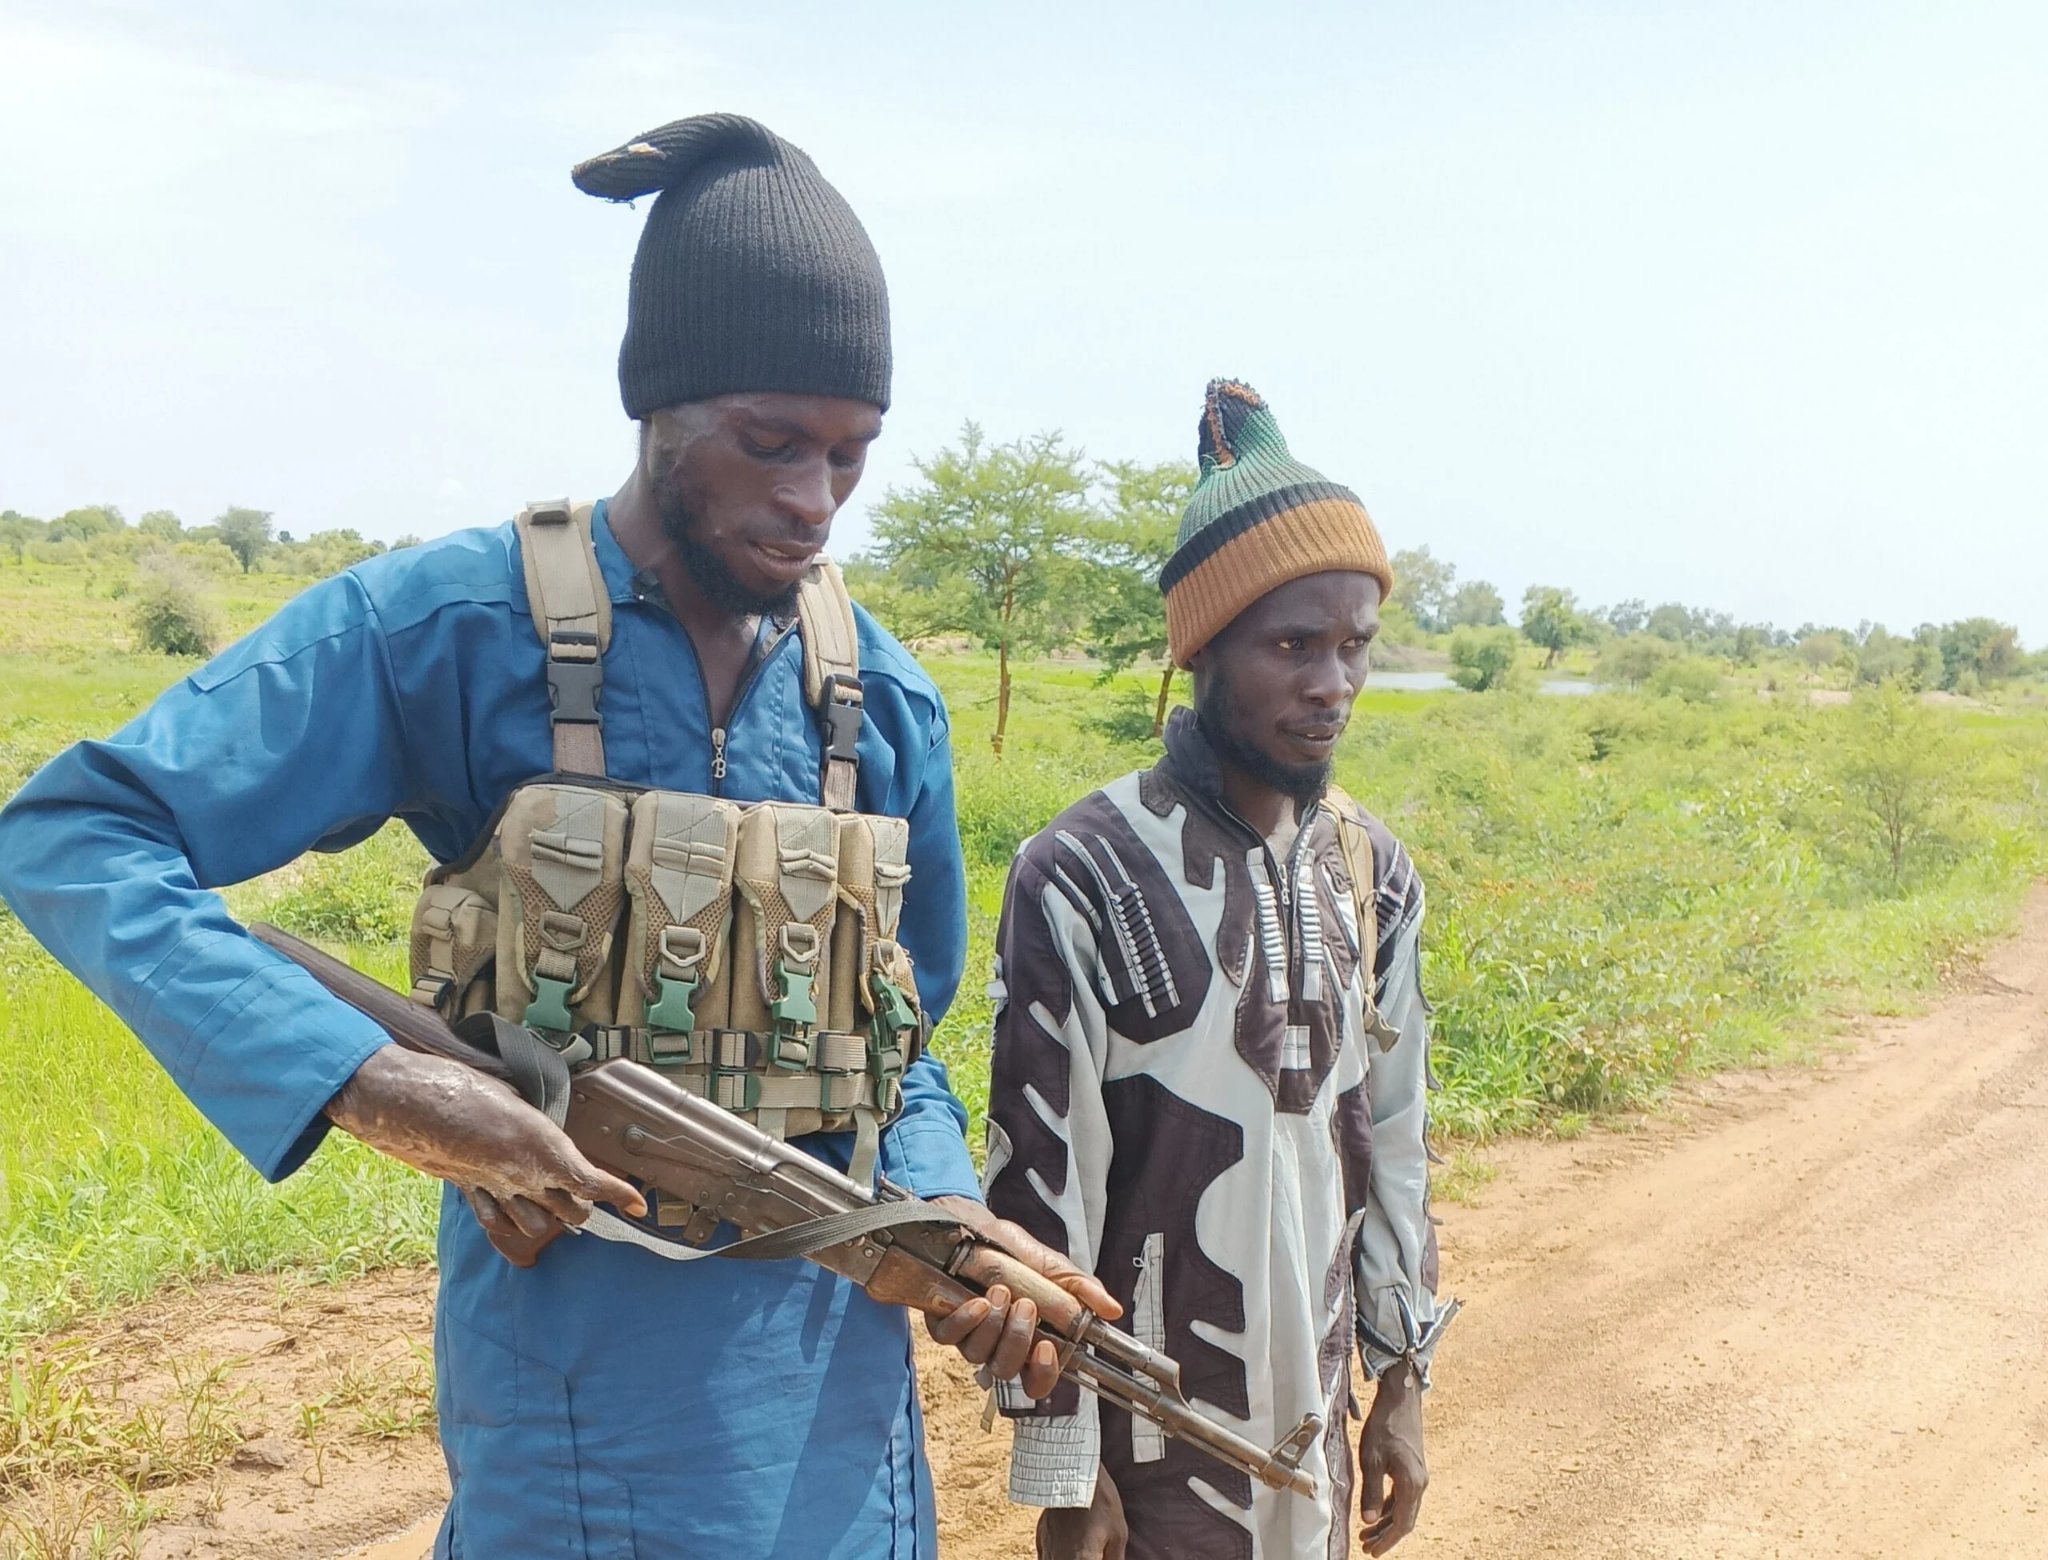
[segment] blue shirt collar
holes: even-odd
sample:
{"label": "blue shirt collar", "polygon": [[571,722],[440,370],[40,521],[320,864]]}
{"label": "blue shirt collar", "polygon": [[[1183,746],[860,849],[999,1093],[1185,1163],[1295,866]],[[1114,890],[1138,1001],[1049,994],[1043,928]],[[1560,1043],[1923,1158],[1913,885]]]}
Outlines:
{"label": "blue shirt collar", "polygon": [[592,519],[593,545],[609,599],[616,604],[635,600],[642,594],[636,585],[637,571],[615,538],[609,523],[607,498],[595,502]]}

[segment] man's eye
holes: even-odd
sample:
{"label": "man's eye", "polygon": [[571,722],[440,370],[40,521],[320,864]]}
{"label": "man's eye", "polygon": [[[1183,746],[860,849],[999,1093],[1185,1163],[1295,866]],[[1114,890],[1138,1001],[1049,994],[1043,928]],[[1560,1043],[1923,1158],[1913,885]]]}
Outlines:
{"label": "man's eye", "polygon": [[835,469],[846,471],[856,470],[860,467],[864,458],[864,453],[848,453],[835,450],[830,457],[831,463]]}
{"label": "man's eye", "polygon": [[775,445],[765,445],[752,440],[743,440],[743,446],[748,454],[756,459],[764,461],[777,461],[788,458],[794,446],[789,444]]}
{"label": "man's eye", "polygon": [[1289,638],[1278,642],[1278,647],[1282,652],[1290,654],[1298,652],[1302,647],[1303,641],[1297,638]]}

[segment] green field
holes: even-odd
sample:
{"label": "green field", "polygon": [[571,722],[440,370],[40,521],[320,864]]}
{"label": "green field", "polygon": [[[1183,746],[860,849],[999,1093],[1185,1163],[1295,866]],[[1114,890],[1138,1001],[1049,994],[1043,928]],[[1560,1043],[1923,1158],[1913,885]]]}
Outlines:
{"label": "green field", "polygon": [[[2037,707],[1940,709],[1902,698],[1837,708],[1733,687],[1717,698],[1367,693],[1342,755],[1339,778],[1408,841],[1430,885],[1424,980],[1435,1003],[1438,1129],[1452,1142],[1532,1129],[1573,1130],[1590,1116],[1643,1103],[1684,1072],[1800,1052],[1855,1013],[1907,1005],[2011,922],[2027,883],[2048,865],[2048,714]],[[423,1180],[336,1138],[284,1189],[267,1189],[201,1124],[127,1033],[0,914],[0,957],[11,1023],[0,1062],[0,1343],[23,1339],[80,1312],[205,1273],[305,1267],[335,1275],[430,1255],[433,1198]],[[1142,719],[1157,677],[1139,670],[1107,688],[1081,663],[1042,663],[1021,673],[1005,760],[989,755],[996,678],[989,658],[956,654],[931,661],[954,711],[973,932],[966,982],[936,1042],[978,1121],[988,1090],[986,973],[1005,866],[1019,839],[1092,785],[1150,761]],[[112,729],[188,666],[126,650],[121,575],[70,567],[0,566],[0,796],[68,742]],[[395,981],[420,854],[407,836],[389,831],[350,855],[302,864],[230,896],[237,909],[346,947],[367,967]],[[245,630],[303,582],[262,575],[228,581],[228,625]],[[1868,800],[1896,794],[1904,827],[1896,864]]]}

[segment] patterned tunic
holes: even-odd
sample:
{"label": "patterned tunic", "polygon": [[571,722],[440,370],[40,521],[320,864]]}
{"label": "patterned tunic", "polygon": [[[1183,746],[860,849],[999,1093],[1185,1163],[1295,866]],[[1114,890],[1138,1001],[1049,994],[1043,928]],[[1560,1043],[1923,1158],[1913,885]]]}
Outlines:
{"label": "patterned tunic", "polygon": [[1382,825],[1357,813],[1373,844],[1374,968],[1361,970],[1357,903],[1331,806],[1314,808],[1282,860],[1221,802],[1218,768],[1191,713],[1176,711],[1164,762],[1086,797],[1019,849],[1001,923],[987,1186],[990,1205],[1097,1273],[1126,1308],[1125,1327],[1180,1361],[1189,1399],[1260,1444],[1271,1445],[1313,1412],[1326,1432],[1303,1462],[1321,1486],[1317,1500],[1266,1489],[1068,1386],[1038,1408],[1005,1400],[1018,1420],[1011,1495],[1032,1505],[1086,1505],[1099,1460],[1117,1482],[1131,1530],[1130,1556],[1258,1560],[1346,1555],[1352,1522],[1350,1342],[1357,1336],[1369,1374],[1407,1357],[1425,1372],[1440,1329],[1424,1142],[1425,1016],[1416,967],[1423,888],[1405,851]]}

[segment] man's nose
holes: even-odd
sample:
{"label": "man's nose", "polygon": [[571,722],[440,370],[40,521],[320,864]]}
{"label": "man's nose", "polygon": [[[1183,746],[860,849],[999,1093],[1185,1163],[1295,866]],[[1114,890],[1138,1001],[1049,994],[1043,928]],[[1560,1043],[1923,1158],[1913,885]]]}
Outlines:
{"label": "man's nose", "polygon": [[1304,697],[1316,706],[1329,708],[1341,706],[1354,692],[1349,671],[1340,655],[1332,653],[1315,658],[1309,667],[1301,690]]}
{"label": "man's nose", "polygon": [[787,474],[786,480],[777,486],[776,495],[778,505],[789,515],[811,526],[824,527],[830,523],[836,512],[837,504],[828,463],[822,459],[813,462],[806,462]]}

